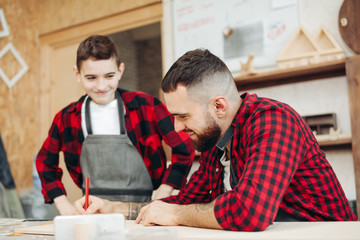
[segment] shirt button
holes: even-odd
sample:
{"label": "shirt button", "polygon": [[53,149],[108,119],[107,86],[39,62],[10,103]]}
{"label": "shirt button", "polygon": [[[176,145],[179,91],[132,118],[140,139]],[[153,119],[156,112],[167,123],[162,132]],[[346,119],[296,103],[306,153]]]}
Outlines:
{"label": "shirt button", "polygon": [[216,168],[216,173],[220,172],[219,171],[219,168]]}
{"label": "shirt button", "polygon": [[210,195],[212,192],[212,190],[210,190],[209,193]]}

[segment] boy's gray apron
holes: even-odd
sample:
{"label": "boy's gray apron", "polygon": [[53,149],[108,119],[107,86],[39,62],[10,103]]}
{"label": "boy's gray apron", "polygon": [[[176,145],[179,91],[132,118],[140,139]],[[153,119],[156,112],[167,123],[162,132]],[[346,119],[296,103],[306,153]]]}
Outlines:
{"label": "boy's gray apron", "polygon": [[[139,202],[150,201],[153,188],[152,182],[146,167],[141,156],[128,137],[126,131],[124,116],[124,106],[120,95],[116,90],[116,96],[118,103],[118,108],[120,123],[120,135],[93,135],[92,130],[90,116],[90,98],[87,99],[85,107],[85,118],[88,135],[82,146],[80,161],[80,165],[82,170],[83,178],[89,177],[89,194],[110,200]],[[85,181],[84,179],[82,188],[85,189]]]}

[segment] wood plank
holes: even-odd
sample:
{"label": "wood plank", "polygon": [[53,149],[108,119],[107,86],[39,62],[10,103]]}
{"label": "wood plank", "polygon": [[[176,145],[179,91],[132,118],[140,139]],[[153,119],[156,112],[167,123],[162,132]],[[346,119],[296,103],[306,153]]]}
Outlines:
{"label": "wood plank", "polygon": [[256,232],[236,231],[231,231],[211,229],[191,227],[181,226],[145,226],[137,224],[130,220],[126,221],[127,236],[130,236],[135,239],[141,239],[141,237],[146,236],[150,239],[159,239],[159,235],[168,239],[172,238],[166,235],[166,229],[172,229],[176,231],[177,239],[182,240],[211,239],[232,239],[263,240],[298,239],[309,240],[322,239],[326,240],[333,239],[359,239],[358,237],[360,233],[360,222],[354,222],[345,221],[341,222],[337,221],[311,222],[275,222],[263,231]]}
{"label": "wood plank", "polygon": [[24,1],[20,1],[20,5],[25,5],[24,9],[28,10],[30,7],[32,13],[37,17],[38,32],[41,35],[52,32],[73,27],[73,26],[100,19],[120,13],[129,11],[156,3],[161,3],[161,0],[93,0],[75,0],[77,1],[61,0],[52,1],[46,0],[28,0]]}
{"label": "wood plank", "polygon": [[352,142],[352,148],[355,174],[356,194],[357,213],[360,218],[360,124],[359,123],[360,109],[360,55],[356,55],[346,60],[346,73],[347,77],[349,98],[350,118],[351,122]]}
{"label": "wood plank", "polygon": [[82,24],[73,26],[73,27],[40,36],[40,41],[42,45],[48,44],[56,48],[61,47],[75,43],[77,43],[89,36],[95,34],[100,34],[105,35],[114,33],[150,24],[157,22],[161,22],[162,16],[162,6],[161,2],[150,5],[125,12],[122,12],[112,16],[107,17]]}
{"label": "wood plank", "polygon": [[47,222],[43,223],[40,225],[28,226],[14,229],[14,232],[17,233],[25,234],[40,235],[54,235],[54,225],[52,221]]}
{"label": "wood plank", "polygon": [[[28,69],[10,89],[0,76],[0,131],[11,173],[15,182],[17,192],[28,192],[33,186],[33,180],[32,173],[34,156],[39,150],[33,138],[38,134],[35,123],[39,120],[38,109],[39,100],[38,95],[39,84],[38,80],[39,74],[38,70],[39,62],[39,47],[36,34],[37,30],[36,17],[33,13],[34,8],[32,6],[26,7],[23,1],[0,1],[0,8],[4,11],[4,15],[6,20],[10,35],[5,37],[0,38],[0,50],[5,50],[4,47],[10,42],[23,61],[28,65]],[[8,51],[0,58],[0,66],[2,70],[9,79],[12,79],[22,68],[12,51]],[[4,30],[2,26],[4,22],[0,19],[0,31]]]}
{"label": "wood plank", "polygon": [[352,141],[351,137],[347,138],[343,138],[335,140],[324,140],[318,141],[319,145],[319,146],[324,147],[338,146],[342,146],[346,145],[351,146],[352,142]]}
{"label": "wood plank", "polygon": [[[141,224],[136,224],[131,220],[126,220],[126,236],[132,239],[143,239],[145,235],[149,239],[159,239],[160,236],[163,239],[171,239],[175,233],[176,239],[183,240],[208,239],[254,239],[252,240],[297,239],[312,240],[317,239],[321,240],[338,239],[349,239],[347,240],[358,239],[360,232],[360,222],[352,222],[346,221],[340,222],[336,221],[314,222],[275,222],[264,231],[255,232],[235,231],[231,231],[211,229],[191,227],[181,226],[144,226]],[[30,227],[14,230],[18,233],[31,234],[41,234],[54,235],[54,224]],[[37,239],[36,236],[31,236],[31,239]]]}
{"label": "wood plank", "polygon": [[239,91],[244,91],[244,90],[260,88],[278,85],[312,80],[319,79],[324,79],[332,77],[341,76],[345,76],[345,58],[340,60],[332,61],[323,63],[300,67],[296,68],[282,69],[270,72],[261,73],[253,75],[241,76],[234,77],[235,82]]}

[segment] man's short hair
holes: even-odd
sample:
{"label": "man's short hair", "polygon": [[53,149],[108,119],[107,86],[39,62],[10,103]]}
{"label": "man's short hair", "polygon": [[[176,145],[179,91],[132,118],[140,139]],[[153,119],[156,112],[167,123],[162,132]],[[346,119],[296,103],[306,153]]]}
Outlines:
{"label": "man's short hair", "polygon": [[162,90],[165,92],[170,92],[175,90],[179,84],[188,87],[198,84],[203,79],[216,73],[223,72],[231,75],[230,71],[222,60],[216,56],[212,54],[209,50],[205,49],[197,49],[195,50],[189,51],[186,53],[175,62],[168,71],[164,78],[162,82]]}
{"label": "man's short hair", "polygon": [[162,90],[166,93],[175,91],[179,85],[187,88],[189,96],[198,101],[205,103],[213,97],[220,95],[224,96],[231,100],[231,99],[236,100],[239,94],[232,75],[230,71],[223,61],[206,49],[197,49],[195,50],[189,51],[177,60],[170,68],[163,79],[162,84]]}
{"label": "man's short hair", "polygon": [[109,59],[113,57],[116,59],[117,65],[119,67],[121,62],[119,56],[117,47],[109,37],[101,35],[92,35],[84,40],[80,43],[77,51],[77,55],[76,64],[79,72],[80,70],[82,62],[90,58],[97,60],[104,60]]}

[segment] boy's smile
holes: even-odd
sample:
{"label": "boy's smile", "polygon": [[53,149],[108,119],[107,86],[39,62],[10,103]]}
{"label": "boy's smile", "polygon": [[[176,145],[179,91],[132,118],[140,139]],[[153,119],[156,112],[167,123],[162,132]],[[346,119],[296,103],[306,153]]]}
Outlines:
{"label": "boy's smile", "polygon": [[117,64],[115,58],[113,58],[102,60],[98,60],[91,58],[82,62],[80,72],[75,68],[74,71],[77,79],[82,85],[85,91],[90,97],[94,102],[100,105],[106,105],[115,99],[115,92],[118,86],[118,83],[124,71],[124,64],[122,63],[118,69]]}

